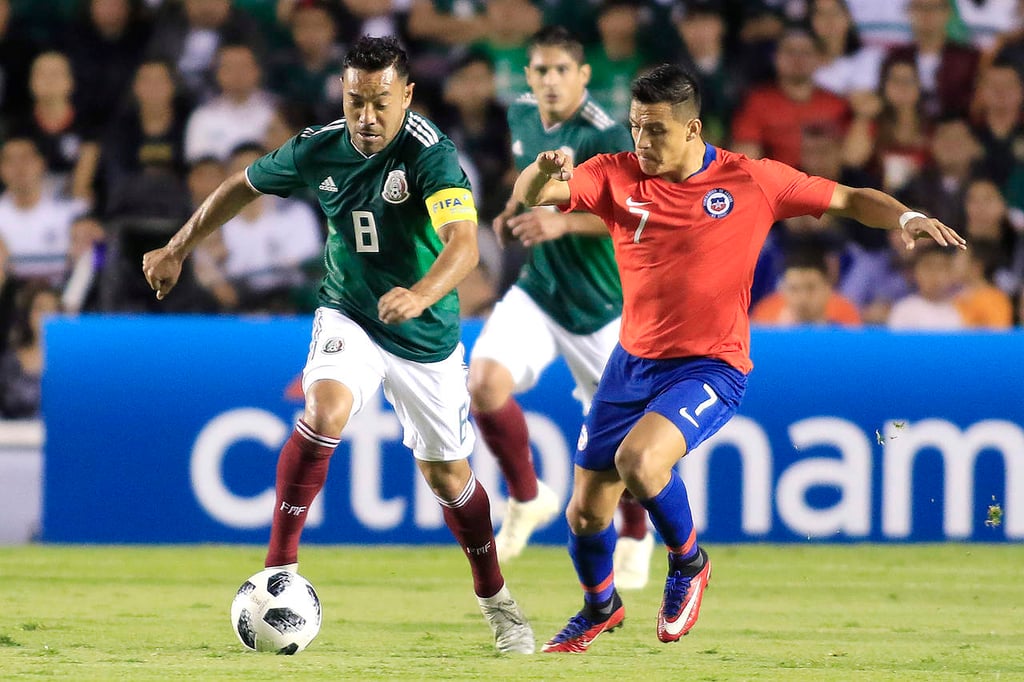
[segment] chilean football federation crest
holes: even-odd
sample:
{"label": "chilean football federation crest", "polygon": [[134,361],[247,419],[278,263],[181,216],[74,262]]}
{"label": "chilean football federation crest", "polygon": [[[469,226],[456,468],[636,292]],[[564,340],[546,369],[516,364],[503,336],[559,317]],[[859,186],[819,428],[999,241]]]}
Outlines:
{"label": "chilean football federation crest", "polygon": [[703,207],[705,212],[711,217],[717,219],[723,218],[731,212],[734,206],[734,199],[730,192],[722,188],[714,188],[706,193],[703,199]]}
{"label": "chilean football federation crest", "polygon": [[388,175],[385,181],[382,192],[382,198],[389,203],[394,204],[399,204],[405,201],[409,198],[409,186],[404,170],[392,170]]}

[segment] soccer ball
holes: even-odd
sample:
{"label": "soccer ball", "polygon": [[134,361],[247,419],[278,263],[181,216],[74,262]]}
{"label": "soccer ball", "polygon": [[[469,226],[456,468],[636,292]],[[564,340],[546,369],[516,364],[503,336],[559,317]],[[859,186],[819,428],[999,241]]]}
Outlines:
{"label": "soccer ball", "polygon": [[252,650],[290,655],[300,652],[315,638],[320,628],[322,618],[320,601],[312,585],[300,575],[280,569],[265,569],[248,578],[238,589],[231,606],[232,626],[243,645]]}

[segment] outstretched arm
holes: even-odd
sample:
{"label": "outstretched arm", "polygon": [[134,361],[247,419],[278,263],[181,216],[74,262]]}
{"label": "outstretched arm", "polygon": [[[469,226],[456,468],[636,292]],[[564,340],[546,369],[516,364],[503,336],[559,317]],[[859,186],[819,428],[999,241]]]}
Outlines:
{"label": "outstretched arm", "polygon": [[562,151],[554,150],[540,153],[534,162],[524,169],[517,179],[513,189],[512,198],[529,206],[565,204],[570,201],[571,195],[567,181],[573,176],[573,161]]}
{"label": "outstretched arm", "polygon": [[[555,150],[540,153],[534,162],[524,169],[516,181],[511,200],[530,206],[567,204],[571,198],[568,182],[573,173],[572,160],[563,152]],[[608,234],[607,226],[599,217],[583,212],[574,212],[566,214],[557,214],[535,208],[507,220],[508,230],[526,246],[558,238],[568,233],[595,236],[604,236]]]}
{"label": "outstretched arm", "polygon": [[204,201],[184,225],[169,241],[165,246],[145,254],[143,260],[143,272],[150,287],[156,291],[157,298],[162,300],[176,284],[180,276],[184,260],[200,242],[239,212],[245,206],[259,196],[246,180],[244,171],[240,171],[227,179]]}
{"label": "outstretched arm", "polygon": [[469,220],[460,220],[443,225],[438,231],[438,235],[444,245],[436,260],[421,279],[409,288],[395,287],[383,295],[378,302],[378,317],[387,324],[397,324],[417,317],[458,285],[476,266],[479,259],[477,241],[477,223]]}
{"label": "outstretched arm", "polygon": [[916,240],[922,238],[930,238],[942,246],[954,246],[962,249],[966,249],[966,240],[955,231],[938,220],[913,211],[891,196],[875,189],[867,188],[854,188],[839,184],[834,191],[827,213],[834,215],[851,218],[867,226],[885,229],[900,229],[902,238],[907,249],[913,249]]}

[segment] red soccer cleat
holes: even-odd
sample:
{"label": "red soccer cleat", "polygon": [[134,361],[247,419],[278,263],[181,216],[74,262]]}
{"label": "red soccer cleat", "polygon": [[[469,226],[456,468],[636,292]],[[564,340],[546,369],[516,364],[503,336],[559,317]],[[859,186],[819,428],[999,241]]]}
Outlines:
{"label": "red soccer cleat", "polygon": [[662,604],[658,614],[657,633],[659,640],[666,643],[677,641],[691,630],[697,620],[704,591],[709,583],[711,572],[711,564],[704,549],[699,549],[704,558],[704,565],[695,576],[683,576],[679,570],[669,573],[666,582]]}
{"label": "red soccer cleat", "polygon": [[614,630],[623,624],[625,613],[625,609],[617,593],[613,593],[613,609],[611,613],[606,619],[598,621],[592,619],[592,614],[586,609],[582,610],[568,622],[564,628],[542,647],[542,652],[551,653],[585,653],[596,638],[604,632]]}

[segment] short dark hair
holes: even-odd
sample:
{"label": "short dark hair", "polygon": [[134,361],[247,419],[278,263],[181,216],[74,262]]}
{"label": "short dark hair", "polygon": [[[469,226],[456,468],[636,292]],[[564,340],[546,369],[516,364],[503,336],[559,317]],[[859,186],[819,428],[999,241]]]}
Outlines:
{"label": "short dark hair", "polygon": [[394,36],[376,37],[362,35],[352,46],[346,55],[344,61],[344,67],[371,72],[382,71],[392,66],[400,77],[409,78],[408,55]]}
{"label": "short dark hair", "polygon": [[526,50],[528,58],[532,56],[533,50],[543,47],[552,47],[564,50],[578,64],[582,66],[585,62],[584,47],[578,37],[563,26],[552,25],[541,28],[528,41]]}
{"label": "short dark hair", "polygon": [[239,155],[246,154],[255,154],[259,156],[266,155],[267,151],[261,143],[254,141],[245,141],[232,148],[228,156],[229,159],[232,159]]}
{"label": "short dark hair", "polygon": [[662,64],[651,69],[634,80],[631,89],[632,98],[642,104],[668,103],[673,106],[691,103],[699,117],[701,109],[701,98],[700,87],[696,78],[686,70],[676,64]]}
{"label": "short dark hair", "polygon": [[799,243],[788,248],[784,256],[783,270],[796,269],[812,269],[820,272],[828,279],[830,275],[826,257],[826,251],[821,245],[810,243]]}

